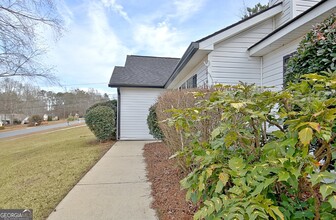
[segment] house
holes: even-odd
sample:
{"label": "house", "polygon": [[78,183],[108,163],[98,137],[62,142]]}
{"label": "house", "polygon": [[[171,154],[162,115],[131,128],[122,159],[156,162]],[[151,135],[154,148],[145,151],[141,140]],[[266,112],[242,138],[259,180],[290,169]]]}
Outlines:
{"label": "house", "polygon": [[[129,117],[145,117],[144,112],[139,113],[124,103],[130,101],[134,105],[142,105],[144,109],[148,109],[158,95],[165,89],[180,89],[206,85],[210,86],[216,83],[236,84],[240,81],[256,84],[262,86],[273,86],[278,90],[282,88],[286,61],[296,50],[303,36],[317,23],[321,22],[333,13],[336,13],[336,0],[269,0],[269,8],[248,18],[238,22],[190,44],[180,60],[174,59],[176,63],[171,72],[167,72],[168,68],[163,68],[159,71],[162,78],[161,84],[165,80],[164,85],[158,89],[157,84],[148,81],[144,82],[148,76],[143,70],[145,64],[133,63],[132,68],[128,68],[127,60],[124,68],[115,67],[110,82],[109,87],[118,87],[118,95],[121,99],[119,103],[119,121],[118,125],[119,139],[129,139],[123,133],[129,129],[133,130],[133,135],[131,139],[142,139],[145,135],[139,134],[147,129],[146,125],[122,125],[127,121],[125,114]],[[136,84],[136,82],[141,85],[147,84],[147,86],[139,86],[127,87],[128,83]],[[113,75],[123,75],[122,80]],[[150,90],[155,85],[157,90]],[[143,94],[143,90],[149,92]],[[135,133],[133,128],[138,129]],[[165,58],[155,58],[160,60]],[[151,137],[146,135],[146,139]]]}
{"label": "house", "polygon": [[140,139],[142,140],[153,139],[152,135],[149,134],[149,130],[147,124],[147,120],[148,110],[151,105],[154,104],[158,96],[165,90],[164,87],[179,60],[178,58],[155,57],[128,55],[124,67],[115,66],[110,80],[109,87],[116,87],[118,95],[117,135],[117,138],[121,140],[133,140]]}

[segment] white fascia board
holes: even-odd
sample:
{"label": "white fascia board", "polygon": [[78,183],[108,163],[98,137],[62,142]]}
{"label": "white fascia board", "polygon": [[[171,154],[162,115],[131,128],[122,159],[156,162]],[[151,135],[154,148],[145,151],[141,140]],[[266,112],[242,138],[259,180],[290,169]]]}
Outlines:
{"label": "white fascia board", "polygon": [[183,80],[199,63],[212,51],[201,50],[197,50],[197,51],[184,67],[174,79],[168,86],[167,89],[176,89],[178,84],[182,82],[180,81]]}
{"label": "white fascia board", "polygon": [[[280,45],[273,42],[279,41],[287,35],[288,37],[292,33],[297,30],[302,29],[306,26],[307,32],[313,27],[311,25],[316,24],[313,20],[324,14],[328,14],[334,12],[336,7],[336,0],[330,0],[310,11],[309,13],[305,14],[296,20],[265,39],[256,45],[250,48],[249,52],[250,56],[262,56],[280,47],[281,46],[276,46],[272,47],[271,44],[276,45]],[[293,41],[299,36],[293,36]],[[283,44],[288,42],[282,42]]]}
{"label": "white fascia board", "polygon": [[245,30],[250,28],[255,25],[268,19],[282,12],[283,5],[279,4],[279,5],[267,11],[245,21],[240,24],[237,25],[213,36],[200,42],[199,43],[199,49],[204,50],[212,50],[214,49],[214,45],[237,34]]}

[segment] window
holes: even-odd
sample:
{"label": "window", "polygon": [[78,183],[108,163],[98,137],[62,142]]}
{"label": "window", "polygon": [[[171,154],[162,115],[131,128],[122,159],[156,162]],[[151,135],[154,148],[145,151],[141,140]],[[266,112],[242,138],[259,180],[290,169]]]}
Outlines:
{"label": "window", "polygon": [[190,78],[178,88],[181,90],[182,89],[194,88],[197,88],[197,74],[196,74]]}
{"label": "window", "polygon": [[186,83],[187,83],[187,87],[186,85],[187,89],[194,88],[198,87],[197,86],[197,75],[198,74],[194,75],[188,79]]}
{"label": "window", "polygon": [[197,88],[197,74],[193,76],[192,79],[192,83],[193,87],[191,88]]}

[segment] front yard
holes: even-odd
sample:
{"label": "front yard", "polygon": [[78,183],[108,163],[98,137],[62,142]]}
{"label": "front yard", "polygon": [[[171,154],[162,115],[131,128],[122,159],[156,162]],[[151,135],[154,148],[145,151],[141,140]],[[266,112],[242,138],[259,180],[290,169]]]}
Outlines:
{"label": "front yard", "polygon": [[77,128],[65,129],[49,133],[32,135],[16,139],[8,140],[0,140],[0,165],[1,169],[0,176],[0,189],[1,193],[0,200],[0,208],[26,208],[33,209],[34,215],[34,219],[46,219],[56,206],[89,169],[97,162],[112,145],[111,142],[103,144],[99,143],[87,127],[75,127]]}

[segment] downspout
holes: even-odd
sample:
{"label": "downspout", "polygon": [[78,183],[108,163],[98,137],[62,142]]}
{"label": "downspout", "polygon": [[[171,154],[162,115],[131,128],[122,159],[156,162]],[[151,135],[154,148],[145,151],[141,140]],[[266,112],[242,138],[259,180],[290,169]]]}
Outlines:
{"label": "downspout", "polygon": [[120,87],[118,87],[117,90],[117,96],[118,94],[117,103],[117,126],[116,139],[119,140],[120,140],[120,113],[121,109],[120,102],[121,104],[120,100],[121,101],[120,91]]}
{"label": "downspout", "polygon": [[260,75],[261,76],[260,81],[261,88],[263,91],[263,56],[261,56],[260,59],[260,66],[261,64]]}

